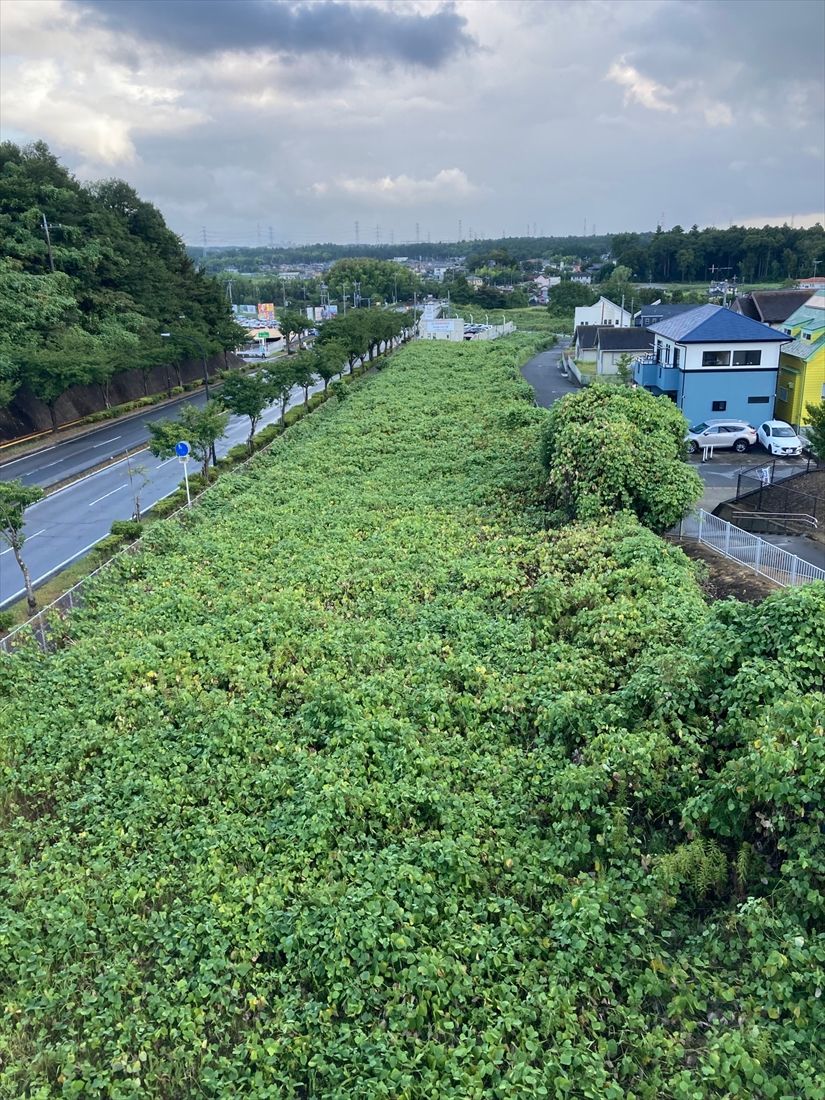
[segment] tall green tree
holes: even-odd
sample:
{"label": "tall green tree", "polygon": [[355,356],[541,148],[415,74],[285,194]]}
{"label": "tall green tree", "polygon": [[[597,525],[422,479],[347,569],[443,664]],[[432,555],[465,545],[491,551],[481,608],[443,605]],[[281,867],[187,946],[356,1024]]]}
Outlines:
{"label": "tall green tree", "polygon": [[308,406],[309,396],[309,390],[315,381],[318,374],[318,363],[321,357],[320,351],[313,349],[299,352],[292,364],[294,383],[304,391],[304,404]]}
{"label": "tall green tree", "polygon": [[807,403],[806,408],[809,419],[809,433],[814,453],[820,461],[825,461],[825,402],[821,401],[817,403]]}
{"label": "tall green tree", "polygon": [[216,443],[225,434],[231,413],[217,401],[210,401],[202,407],[186,403],[177,419],[145,423],[150,435],[149,450],[156,457],[167,458],[175,454],[175,445],[181,441],[189,443],[192,455],[201,465],[201,473],[205,481],[209,481],[209,463]]}
{"label": "tall green tree", "polygon": [[282,357],[269,366],[266,371],[266,378],[273,401],[279,406],[281,422],[283,421],[291,394],[297,383],[296,375],[292,361]]}
{"label": "tall green tree", "polygon": [[23,529],[26,509],[43,497],[43,490],[36,486],[26,486],[19,479],[7,482],[0,482],[0,536],[10,548],[23,575],[28,610],[31,615],[37,610],[37,602],[28,568],[22,556],[22,550],[25,540]]}
{"label": "tall green tree", "polygon": [[297,311],[291,310],[283,310],[276,321],[285,339],[287,355],[293,354],[292,347],[293,338],[299,337],[309,326],[309,322],[306,316]]}
{"label": "tall green tree", "polygon": [[346,361],[346,347],[338,340],[330,340],[317,346],[315,350],[317,357],[315,363],[315,372],[323,380],[325,392],[331,380],[340,374]]}
{"label": "tall green tree", "polygon": [[272,388],[265,374],[248,374],[232,373],[226,379],[220,392],[219,400],[231,413],[249,418],[250,429],[247,443],[250,454],[254,447],[254,436],[258,425],[265,411],[273,401]]}

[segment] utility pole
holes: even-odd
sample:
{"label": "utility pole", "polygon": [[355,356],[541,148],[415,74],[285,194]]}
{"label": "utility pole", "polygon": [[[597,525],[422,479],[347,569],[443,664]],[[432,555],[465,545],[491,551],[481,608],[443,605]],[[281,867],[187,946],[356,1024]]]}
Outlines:
{"label": "utility pole", "polygon": [[360,243],[360,224],[357,219],[354,224],[355,238],[355,243],[357,247]]}
{"label": "utility pole", "polygon": [[269,245],[272,250],[274,247],[274,241],[273,228],[271,225],[268,227],[269,239]]}
{"label": "utility pole", "polygon": [[418,221],[415,224],[416,245],[418,246],[420,243],[420,225]]}
{"label": "utility pole", "polygon": [[816,272],[817,268],[822,261],[817,259],[818,260],[812,260],[813,268],[813,278],[816,278]]}
{"label": "utility pole", "polygon": [[202,263],[204,263],[206,258],[207,240],[207,233],[205,225],[202,228]]}
{"label": "utility pole", "polygon": [[463,232],[462,221],[463,220],[459,219],[458,224],[458,240],[460,243],[463,239]]}
{"label": "utility pole", "polygon": [[44,212],[41,216],[46,239],[49,262],[51,273],[55,273],[55,269],[49,230],[49,225]]}

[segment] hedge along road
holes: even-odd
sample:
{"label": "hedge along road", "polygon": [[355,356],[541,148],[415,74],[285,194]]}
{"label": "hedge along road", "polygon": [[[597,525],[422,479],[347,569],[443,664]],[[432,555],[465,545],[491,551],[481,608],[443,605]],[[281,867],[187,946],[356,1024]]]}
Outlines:
{"label": "hedge along road", "polygon": [[[87,552],[108,535],[113,521],[131,518],[134,511],[134,501],[130,485],[126,458],[58,490],[30,507],[26,512],[24,557],[36,586]],[[149,479],[140,495],[141,511],[146,510],[176,490],[183,479],[183,470],[177,458],[159,460],[146,448],[130,456],[131,467],[143,466]],[[25,595],[21,574],[10,548],[3,548],[0,552],[0,610]],[[226,434],[215,446],[219,457],[249,438],[249,421],[247,417],[232,416]],[[146,418],[136,418],[128,426],[139,431],[133,444],[118,442],[118,451],[147,439]],[[272,406],[264,414],[257,430],[280,419],[280,407]],[[303,403],[303,390],[296,386],[288,404],[288,410]],[[167,405],[154,419],[171,419],[176,414]],[[320,382],[310,388],[310,396],[324,388]],[[114,434],[127,425],[111,425],[109,431]],[[199,473],[198,463],[190,464],[191,474]],[[80,442],[89,443],[87,436]]]}
{"label": "hedge along road", "polygon": [[[150,438],[145,424],[175,418],[183,404],[203,406],[207,400],[203,389],[180,397],[177,401],[169,402],[109,421],[99,428],[68,439],[62,440],[37,451],[4,462],[0,450],[0,481],[19,479],[26,485],[36,485],[45,488],[81,475],[86,471],[137,447]],[[209,381],[217,392],[222,380],[216,376]]]}

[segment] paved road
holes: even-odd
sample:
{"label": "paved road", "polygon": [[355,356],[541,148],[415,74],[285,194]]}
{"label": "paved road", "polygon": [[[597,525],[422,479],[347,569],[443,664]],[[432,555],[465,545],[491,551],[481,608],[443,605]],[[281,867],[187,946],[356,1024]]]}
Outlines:
{"label": "paved road", "polygon": [[138,415],[124,420],[113,421],[92,432],[70,439],[63,440],[35,453],[11,460],[0,465],[0,480],[20,479],[24,484],[47,487],[79,475],[91,468],[120,455],[147,441],[149,437],[146,423],[176,418],[182,405],[187,404],[202,406],[206,400],[204,391],[200,390],[158,408],[148,408]]}
{"label": "paved road", "polygon": [[[127,461],[123,459],[97,472],[88,475],[31,506],[26,513],[24,557],[36,586],[88,551],[108,534],[113,520],[130,518],[135,508],[129,482]],[[176,458],[161,460],[151,455],[147,447],[130,458],[132,469],[139,465],[145,468],[150,480],[141,493],[141,509],[145,510],[174,491],[183,479],[183,469]],[[0,552],[0,609],[24,595],[21,574],[11,550],[3,548]],[[248,418],[232,417],[227,434],[216,446],[218,457],[248,438]],[[281,410],[271,407],[263,417],[259,429],[278,420]],[[303,401],[303,391],[296,388],[289,402],[290,409]],[[164,417],[175,416],[168,406],[163,412]],[[198,473],[197,464],[190,463],[190,473]],[[309,392],[314,393],[323,388],[319,382]],[[109,429],[112,435],[119,434],[119,426]],[[104,447],[96,453],[107,453]],[[138,426],[146,421],[138,419]]]}
{"label": "paved road", "polygon": [[580,388],[572,378],[565,378],[560,369],[562,346],[557,346],[540,353],[521,367],[522,376],[534,388],[536,403],[544,407],[549,407],[561,397]]}

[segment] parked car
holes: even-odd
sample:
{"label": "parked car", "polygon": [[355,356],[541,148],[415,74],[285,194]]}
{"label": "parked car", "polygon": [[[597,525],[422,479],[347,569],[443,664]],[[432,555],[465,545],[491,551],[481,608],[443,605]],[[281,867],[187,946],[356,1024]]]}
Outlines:
{"label": "parked car", "polygon": [[738,453],[746,453],[757,440],[757,430],[746,421],[727,419],[705,421],[691,427],[685,438],[687,443],[689,453],[694,454],[704,447],[711,447],[718,449],[731,448]]}
{"label": "parked car", "polygon": [[759,428],[757,433],[759,441],[772,456],[798,456],[802,454],[804,443],[788,423],[776,420],[765,421]]}

